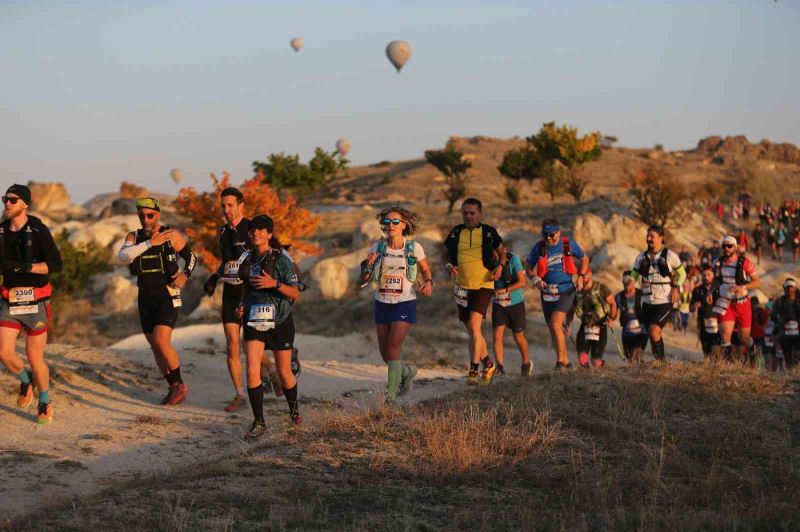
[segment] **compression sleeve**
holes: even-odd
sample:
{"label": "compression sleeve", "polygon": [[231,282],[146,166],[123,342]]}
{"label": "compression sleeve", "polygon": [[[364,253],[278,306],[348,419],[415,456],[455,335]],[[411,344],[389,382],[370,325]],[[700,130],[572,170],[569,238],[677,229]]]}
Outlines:
{"label": "compression sleeve", "polygon": [[184,259],[185,263],[183,272],[186,277],[190,277],[196,265],[196,256],[188,245],[185,245],[178,254]]}
{"label": "compression sleeve", "polygon": [[121,261],[127,262],[131,262],[151,247],[151,242],[148,240],[138,244],[135,244],[126,240],[123,244],[119,252],[118,256]]}
{"label": "compression sleeve", "polygon": [[687,277],[687,274],[682,264],[676,268],[675,268],[674,272],[676,275],[675,284],[673,286],[682,287]]}

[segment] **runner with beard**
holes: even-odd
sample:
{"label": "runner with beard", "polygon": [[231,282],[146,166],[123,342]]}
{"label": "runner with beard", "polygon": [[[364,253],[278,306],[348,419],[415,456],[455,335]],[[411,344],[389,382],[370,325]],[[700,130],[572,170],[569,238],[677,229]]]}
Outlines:
{"label": "runner with beard", "polygon": [[[160,223],[160,204],[155,198],[147,197],[136,201],[137,212],[142,228],[128,234],[119,252],[119,259],[130,264],[130,273],[137,277],[138,295],[137,302],[142,329],[153,352],[156,363],[169,385],[169,391],[161,401],[161,405],[175,405],[184,401],[189,388],[182,380],[179,355],[171,344],[171,338],[178,316],[178,309],[182,304],[180,292],[196,266],[196,258],[185,238],[180,232]],[[184,260],[184,269],[180,271],[177,259],[178,255]]]}
{"label": "runner with beard", "polygon": [[631,277],[635,280],[641,277],[643,322],[647,328],[653,354],[656,360],[662,361],[666,360],[662,331],[678,301],[680,289],[686,278],[686,273],[678,255],[664,247],[664,230],[662,226],[655,224],[648,228],[646,237],[648,249],[640,254],[635,260],[632,270]]}
{"label": "runner with beard", "polygon": [[636,281],[632,278],[630,270],[624,270],[622,279],[624,290],[616,294],[615,299],[619,313],[622,330],[622,343],[625,356],[629,361],[639,365],[642,361],[643,353],[648,341],[648,335],[642,324],[644,320],[642,312],[641,297],[641,291],[636,288]]}
{"label": "runner with beard", "polygon": [[797,296],[797,284],[793,278],[787,278],[783,284],[784,294],[774,302],[771,320],[775,325],[771,335],[780,345],[784,356],[787,369],[797,364],[800,353],[800,300]]}
{"label": "runner with beard", "polygon": [[[2,297],[0,304],[0,358],[7,369],[20,380],[20,389],[17,401],[18,408],[26,408],[32,403],[34,385],[39,391],[37,424],[49,424],[53,418],[53,408],[50,403],[49,388],[49,369],[44,359],[50,313],[49,299],[52,292],[48,274],[62,271],[62,259],[50,232],[39,218],[27,214],[31,200],[31,193],[27,186],[13,184],[2,198],[5,208],[3,221],[0,225],[0,266],[3,274]],[[30,370],[25,369],[25,363],[15,350],[17,338],[22,329],[26,331],[25,348]]]}
{"label": "runner with beard", "polygon": [[713,311],[717,296],[713,283],[714,279],[713,268],[709,265],[703,265],[701,284],[692,291],[690,303],[692,312],[697,312],[697,330],[705,360],[713,354],[715,348],[720,345],[719,325],[717,316]]}

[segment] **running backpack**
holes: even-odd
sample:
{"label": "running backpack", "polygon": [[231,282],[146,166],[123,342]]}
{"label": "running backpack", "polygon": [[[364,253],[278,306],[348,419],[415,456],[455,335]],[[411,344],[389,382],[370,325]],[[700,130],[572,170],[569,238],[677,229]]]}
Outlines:
{"label": "running backpack", "polygon": [[[404,255],[406,259],[406,277],[412,283],[416,281],[418,273],[418,262],[414,252],[415,244],[414,240],[406,240],[404,247]],[[378,257],[373,266],[373,279],[378,282],[380,279],[382,264],[388,245],[387,240],[379,240],[377,248]]]}
{"label": "running backpack", "polygon": [[[747,284],[747,281],[744,270],[745,255],[739,254],[736,267],[735,279],[736,285],[742,286]],[[714,274],[716,279],[722,280],[722,260],[720,257],[715,264],[714,269]]]}
{"label": "running backpack", "polygon": [[[671,274],[667,260],[668,251],[667,248],[663,248],[659,256],[656,261],[656,263],[659,273],[663,277],[671,277]],[[645,278],[649,276],[650,270],[652,265],[648,251],[644,251],[642,255],[642,260],[639,267],[636,271]]]}
{"label": "running backpack", "polygon": [[584,308],[585,302],[585,293],[579,292],[576,299],[575,314],[580,320],[583,316],[592,317],[596,317],[601,321],[608,316],[609,306],[607,302],[601,296],[601,285],[594,281],[591,291],[591,309]]}
{"label": "running backpack", "polygon": [[[564,273],[571,275],[577,275],[577,269],[571,249],[570,240],[566,237],[562,237],[562,265]],[[540,248],[539,253],[539,257],[537,263],[537,276],[543,279],[547,273],[547,246],[544,240],[539,241]]]}

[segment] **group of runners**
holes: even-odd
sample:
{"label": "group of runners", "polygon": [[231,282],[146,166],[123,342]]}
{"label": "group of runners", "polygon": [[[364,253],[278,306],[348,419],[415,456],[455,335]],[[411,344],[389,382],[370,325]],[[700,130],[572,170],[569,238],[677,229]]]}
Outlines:
{"label": "group of runners", "polygon": [[[540,238],[524,261],[507,249],[495,228],[483,222],[482,202],[470,197],[460,206],[463,222],[450,230],[444,240],[445,270],[454,281],[454,297],[459,319],[467,330],[469,360],[468,385],[489,384],[497,374],[505,374],[503,339],[509,328],[522,357],[521,375],[531,376],[533,368],[525,335],[526,316],[524,291],[529,282],[540,291],[541,305],[555,351],[556,371],[572,368],[567,343],[572,319],[581,321],[574,345],[581,367],[602,367],[609,331],[623,357],[640,363],[648,341],[655,359],[666,359],[662,330],[679,303],[686,272],[678,255],[665,247],[663,228],[655,224],[646,230],[647,247],[622,276],[623,290],[616,294],[592,277],[588,257],[574,239],[564,236],[559,222],[551,217],[542,221]],[[231,413],[251,404],[253,424],[244,436],[255,439],[267,429],[262,406],[265,392],[286,398],[291,424],[300,424],[297,377],[300,371],[292,309],[304,288],[292,259],[274,232],[273,220],[266,214],[246,219],[244,197],[235,187],[221,192],[220,207],[226,222],[219,231],[221,266],[204,281],[203,290],[212,297],[220,280],[223,284],[221,317],[227,345],[227,365],[235,396],[224,408]],[[44,358],[52,289],[47,276],[62,269],[61,257],[50,232],[39,219],[28,214],[32,194],[27,187],[14,184],[3,197],[5,217],[0,227],[0,267],[4,276],[0,308],[0,357],[7,369],[20,379],[18,406],[25,409],[32,402],[34,386],[38,392],[37,422],[49,423],[54,415],[49,395],[49,374]],[[159,200],[148,196],[135,201],[141,228],[128,234],[118,254],[137,278],[139,315],[143,331],[168,388],[160,404],[177,405],[185,400],[190,389],[181,376],[180,357],[170,341],[181,304],[181,289],[193,273],[197,260],[184,234],[162,223]],[[373,244],[361,265],[361,286],[375,285],[374,318],[380,355],[387,367],[386,401],[390,403],[410,390],[418,369],[402,361],[402,344],[417,320],[416,295],[430,296],[434,288],[433,272],[422,245],[412,238],[418,227],[418,216],[402,206],[383,209],[377,219],[385,236]],[[735,328],[746,353],[753,353],[749,291],[760,286],[753,262],[738,250],[735,236],[723,237],[721,258],[703,271],[703,283],[691,293],[691,304],[698,313],[704,354],[716,348],[726,359],[735,357],[731,339]],[[778,339],[791,365],[798,350],[800,307],[796,298],[796,284],[790,279],[785,283],[786,293],[773,307],[771,335]],[[491,306],[494,362],[480,327]],[[30,370],[14,349],[20,330],[26,330],[26,351]],[[240,335],[244,340],[246,382],[242,378]],[[622,327],[618,338],[611,324],[618,319]]]}

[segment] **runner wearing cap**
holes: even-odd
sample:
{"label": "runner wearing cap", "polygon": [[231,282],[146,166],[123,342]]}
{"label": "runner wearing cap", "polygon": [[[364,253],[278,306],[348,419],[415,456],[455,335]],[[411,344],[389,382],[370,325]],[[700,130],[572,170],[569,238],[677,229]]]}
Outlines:
{"label": "runner wearing cap", "polygon": [[750,302],[749,291],[760,286],[760,280],[756,272],[755,265],[743,254],[738,252],[736,238],[732,235],[726,235],[721,239],[722,256],[714,263],[714,285],[719,294],[716,300],[713,311],[718,317],[720,328],[720,346],[726,360],[733,360],[733,348],[731,341],[734,329],[738,327],[740,340],[747,351],[748,358],[754,358],[754,343],[750,335],[752,319],[752,311]]}
{"label": "runner wearing cap", "polygon": [[641,364],[643,353],[648,341],[647,331],[642,325],[644,320],[642,311],[641,292],[636,286],[636,282],[631,275],[631,270],[624,270],[622,278],[624,290],[616,294],[615,299],[619,313],[622,330],[622,342],[624,354],[627,359],[635,364]]}
{"label": "runner wearing cap", "polygon": [[576,285],[573,281],[573,276],[578,275],[578,289],[582,284],[582,279],[587,275],[589,268],[589,259],[574,240],[563,236],[559,222],[553,218],[543,219],[541,233],[542,239],[533,246],[527,258],[527,273],[535,287],[540,289],[543,312],[550,331],[550,335],[556,352],[556,361],[555,370],[567,369],[571,367],[567,349],[564,325],[568,313],[575,303]]}
{"label": "runner wearing cap", "polygon": [[631,276],[635,281],[641,277],[642,309],[644,323],[647,328],[653,354],[656,360],[665,361],[665,353],[662,330],[678,302],[680,290],[686,278],[686,272],[677,254],[664,246],[664,228],[655,224],[649,227],[646,235],[647,249],[637,256],[633,266]]}
{"label": "runner wearing cap", "polygon": [[774,324],[772,335],[775,340],[779,342],[782,349],[787,367],[791,367],[797,364],[800,353],[800,301],[797,296],[797,282],[792,278],[787,278],[783,284],[784,294],[774,302],[771,319]]}
{"label": "runner wearing cap", "polygon": [[[178,231],[160,223],[160,204],[155,198],[147,197],[136,201],[137,212],[142,228],[128,234],[119,252],[119,259],[130,264],[130,273],[137,277],[138,295],[137,302],[142,329],[153,352],[156,363],[169,386],[168,392],[161,400],[161,405],[175,405],[183,402],[188,392],[188,387],[182,380],[179,355],[171,344],[172,332],[178,317],[178,309],[182,304],[180,292],[195,268],[196,258],[183,235]],[[178,255],[184,260],[184,268],[180,271],[177,259]]]}
{"label": "runner wearing cap", "polygon": [[[37,387],[39,394],[37,421],[40,425],[52,422],[53,414],[49,393],[49,369],[44,358],[50,312],[49,300],[52,290],[47,274],[62,271],[62,260],[51,233],[39,218],[27,214],[31,201],[31,192],[25,185],[13,184],[3,197],[4,218],[0,226],[0,268],[3,274],[2,297],[0,304],[0,358],[7,369],[20,380],[20,389],[17,401],[18,408],[25,408],[31,404],[33,396],[33,386]],[[16,341],[22,328],[26,331],[25,348],[30,370],[26,370],[24,360],[15,352]]]}

